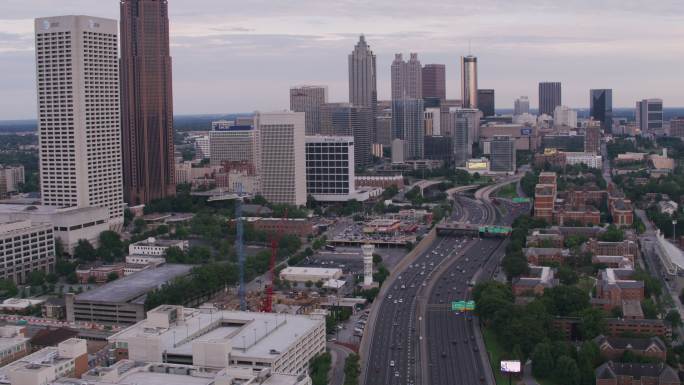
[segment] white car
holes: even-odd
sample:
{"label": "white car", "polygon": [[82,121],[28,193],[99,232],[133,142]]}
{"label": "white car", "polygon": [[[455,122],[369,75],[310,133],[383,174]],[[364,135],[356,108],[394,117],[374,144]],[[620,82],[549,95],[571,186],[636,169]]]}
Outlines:
{"label": "white car", "polygon": [[394,367],[395,365],[395,363],[392,359],[390,362],[390,367]]}

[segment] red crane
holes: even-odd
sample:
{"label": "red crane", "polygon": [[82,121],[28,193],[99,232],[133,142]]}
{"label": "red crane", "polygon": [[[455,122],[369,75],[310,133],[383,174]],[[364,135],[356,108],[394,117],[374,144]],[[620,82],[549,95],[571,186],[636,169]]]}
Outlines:
{"label": "red crane", "polygon": [[270,278],[267,284],[261,310],[268,313],[272,312],[273,294],[273,283],[275,279],[275,269],[277,253],[279,242],[283,233],[284,222],[288,217],[287,209],[285,209],[283,215],[279,224],[271,235],[271,255],[269,267],[269,274]]}

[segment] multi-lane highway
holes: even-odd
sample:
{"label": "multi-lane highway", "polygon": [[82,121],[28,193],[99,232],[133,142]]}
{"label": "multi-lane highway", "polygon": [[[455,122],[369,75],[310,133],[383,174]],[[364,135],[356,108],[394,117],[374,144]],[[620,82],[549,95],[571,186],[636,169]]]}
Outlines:
{"label": "multi-lane highway", "polygon": [[[499,239],[480,239],[468,237],[437,237],[426,249],[407,265],[395,271],[389,287],[384,287],[373,310],[366,337],[368,345],[365,350],[364,384],[399,384],[403,385],[428,384],[472,384],[488,382],[491,377],[478,328],[477,320],[470,314],[455,315],[450,309],[450,301],[469,299],[471,281],[491,278],[503,253],[503,241]],[[497,210],[488,201],[489,194],[496,188],[487,187],[485,191],[478,191],[475,199],[462,195],[454,195],[454,209],[450,220],[475,224],[498,223],[502,220],[508,223],[519,213],[512,205],[504,218],[498,218]]]}

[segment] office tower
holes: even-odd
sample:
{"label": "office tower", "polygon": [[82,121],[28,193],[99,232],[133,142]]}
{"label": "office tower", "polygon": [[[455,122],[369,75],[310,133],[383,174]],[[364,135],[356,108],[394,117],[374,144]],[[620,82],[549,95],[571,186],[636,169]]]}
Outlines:
{"label": "office tower", "polygon": [[425,108],[424,114],[424,118],[425,136],[442,136],[441,127],[441,108],[437,107],[435,108]]}
{"label": "office tower", "polygon": [[0,222],[0,243],[3,247],[2,257],[3,267],[0,271],[0,279],[12,281],[16,284],[26,284],[30,275],[34,271],[41,271],[47,274],[52,273],[56,262],[53,223],[37,223],[30,220],[13,220]]}
{"label": "office tower", "polygon": [[465,114],[460,114],[452,110],[449,114],[449,118],[450,124],[453,128],[452,134],[453,154],[453,158],[455,167],[461,167],[465,166],[467,160],[471,157],[472,151],[472,140],[469,136],[469,131],[470,123],[468,118]]}
{"label": "office tower", "polygon": [[589,153],[600,154],[601,122],[594,120],[590,120],[587,125],[585,135],[585,141],[584,152]]}
{"label": "office tower", "polygon": [[[477,109],[459,108],[449,108],[449,115],[454,114],[458,117],[462,117],[466,119],[468,131],[468,138],[470,146],[479,141],[481,112]],[[454,122],[456,121],[450,116],[447,121],[447,132],[454,136],[455,129]]]}
{"label": "office tower", "polygon": [[25,182],[25,169],[23,165],[4,165],[0,164],[0,198],[4,198],[10,193],[18,192],[20,188]]}
{"label": "office tower", "polygon": [[461,58],[461,84],[462,106],[466,108],[478,109],[477,98],[477,91],[478,87],[477,78],[477,58],[473,56],[469,55]]}
{"label": "office tower", "polygon": [[402,99],[400,98],[418,99],[422,98],[422,67],[418,58],[417,53],[411,53],[409,61],[404,61],[401,53],[397,53],[391,67],[391,84],[392,100]]}
{"label": "office tower", "polygon": [[40,174],[42,201],[45,206],[75,207],[99,206],[109,209],[109,226],[118,230],[123,224],[123,190],[121,168],[121,139],[119,105],[119,80],[116,21],[86,16],[63,16],[35,19],[35,33],[38,109],[38,131],[40,146]]}
{"label": "office tower", "polygon": [[516,160],[515,141],[509,136],[494,136],[490,143],[490,171],[497,172],[514,172],[516,168]]}
{"label": "office tower", "polygon": [[485,117],[495,116],[495,89],[479,89],[477,92],[478,100],[477,104],[478,108],[482,112]]}
{"label": "office tower", "polygon": [[601,128],[606,132],[611,132],[612,124],[612,89],[592,89],[590,92],[590,117],[600,122],[601,122]]}
{"label": "office tower", "polygon": [[375,119],[376,132],[376,136],[375,143],[381,144],[383,146],[387,147],[391,146],[392,136],[392,118],[391,109],[385,109],[387,110],[380,111],[379,115]]}
{"label": "office tower", "polygon": [[290,88],[290,110],[297,112],[305,112],[306,122],[305,126],[307,135],[314,135],[320,133],[320,106],[328,101],[327,97],[328,91],[326,86],[305,85]]}
{"label": "office tower", "polygon": [[296,205],[305,205],[307,200],[306,191],[305,131],[305,114],[300,112],[287,112],[256,113],[254,120],[258,132],[260,148],[260,160],[261,191],[264,198],[271,203],[276,203]]}
{"label": "office tower", "polygon": [[554,124],[556,126],[565,126],[575,128],[577,128],[577,111],[565,106],[556,106],[553,112]]}
{"label": "office tower", "polygon": [[561,82],[539,82],[539,115],[545,114],[551,116],[553,116],[554,111],[556,107],[562,105],[561,86]]}
{"label": "office tower", "polygon": [[405,154],[405,149],[406,145],[404,140],[396,138],[392,140],[391,151],[391,163],[396,164],[400,164],[404,163],[406,159]]}
{"label": "office tower", "polygon": [[636,121],[642,133],[657,135],[663,135],[663,103],[662,99],[645,99],[636,102]]}
{"label": "office tower", "polygon": [[453,151],[452,138],[444,136],[425,136],[424,141],[424,155],[425,159],[436,160],[441,160],[445,162],[445,165],[450,166],[452,161]]}
{"label": "office tower", "polygon": [[156,199],[175,195],[173,108],[172,87],[172,67],[169,46],[169,26],[167,1],[150,0],[121,0],[120,6],[121,16],[120,24],[121,38],[121,109],[123,140],[123,153],[124,199],[130,205],[144,204]]}
{"label": "office tower", "polygon": [[194,142],[194,146],[196,154],[196,159],[210,159],[210,139],[209,135],[203,135],[195,137]]}
{"label": "office tower", "polygon": [[354,138],[350,136],[317,136],[306,136],[306,182],[307,194],[312,195],[316,201],[346,201],[350,199],[355,191],[354,144]]}
{"label": "office tower", "polygon": [[521,97],[515,100],[514,103],[514,116],[518,116],[524,114],[529,113],[530,110],[529,105],[529,100],[527,96],[521,96]]}
{"label": "office tower", "polygon": [[355,166],[362,167],[368,166],[371,161],[371,130],[373,119],[370,108],[361,106],[355,106],[348,103],[327,103],[320,106],[321,114],[321,134],[329,136],[351,136],[354,138],[355,150]]}
{"label": "office tower", "polygon": [[222,166],[225,162],[236,163],[248,163],[257,168],[259,155],[258,150],[258,131],[251,126],[238,126],[234,125],[229,127],[213,129],[209,134],[210,151],[210,166]]}
{"label": "office tower", "polygon": [[419,159],[423,159],[424,131],[424,120],[423,103],[422,99],[401,99],[392,101],[392,116],[393,138],[403,140],[405,148],[404,153],[405,160]]}
{"label": "office tower", "polygon": [[[361,35],[357,44],[352,52],[348,57],[349,83],[349,102],[353,105],[366,107],[370,108],[372,116],[377,116],[377,83],[376,60],[375,54],[371,51],[370,46],[366,43],[364,35]],[[371,139],[375,137],[375,122],[373,119],[370,134]]]}
{"label": "office tower", "polygon": [[422,96],[424,99],[431,98],[442,100],[446,100],[446,76],[445,65],[441,64],[426,64],[422,69]]}
{"label": "office tower", "polygon": [[684,117],[679,117],[671,119],[670,124],[670,136],[673,136],[683,138],[684,136]]}

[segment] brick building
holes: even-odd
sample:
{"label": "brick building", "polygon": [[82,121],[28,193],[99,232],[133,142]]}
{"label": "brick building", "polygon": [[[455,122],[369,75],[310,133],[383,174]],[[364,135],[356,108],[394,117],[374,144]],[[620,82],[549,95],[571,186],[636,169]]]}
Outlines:
{"label": "brick building", "polygon": [[544,292],[545,289],[555,287],[558,283],[558,279],[555,278],[555,269],[546,266],[542,267],[536,266],[530,266],[530,271],[528,276],[516,278],[512,284],[512,291],[515,296],[541,296]]}
{"label": "brick building", "polygon": [[531,235],[526,236],[526,243],[527,247],[543,247],[562,248],[564,244],[564,239],[563,234],[546,232],[544,229],[534,230]]}
{"label": "brick building", "polygon": [[592,238],[583,245],[584,250],[595,256],[624,256],[634,262],[639,255],[639,246],[635,239],[626,239],[620,242],[612,242],[600,241],[594,238]]}
{"label": "brick building", "polygon": [[80,283],[85,284],[93,277],[96,283],[103,283],[107,282],[109,275],[115,272],[119,278],[124,276],[125,264],[119,262],[119,264],[95,266],[83,267],[79,266],[76,270],[76,274]]}
{"label": "brick building", "polygon": [[606,301],[602,305],[605,310],[609,310],[615,307],[619,307],[623,306],[623,301],[628,301],[632,300],[641,302],[644,298],[644,282],[631,279],[635,271],[631,269],[618,269],[608,268],[601,271],[599,277],[599,281],[596,286],[596,298]]}
{"label": "brick building", "polygon": [[560,208],[554,212],[553,218],[555,223],[557,223],[561,226],[573,223],[578,223],[583,226],[592,225],[599,225],[601,222],[601,215],[600,211],[590,206],[578,207]]}
{"label": "brick building", "polygon": [[[672,335],[672,329],[660,319],[635,319],[613,318],[606,318],[606,335],[613,337],[618,337],[627,334],[639,336],[656,336],[668,338]],[[565,339],[576,340],[580,339],[579,327],[580,319],[572,317],[558,317],[553,320],[553,326],[564,335]]]}
{"label": "brick building", "polygon": [[663,363],[653,364],[625,363],[620,363],[609,361],[600,366],[595,370],[596,380],[596,385],[681,385],[677,371],[671,367]]}
{"label": "brick building", "polygon": [[662,361],[666,361],[667,347],[663,341],[658,337],[642,338],[609,337],[601,335],[593,339],[599,347],[601,355],[604,359],[611,360],[620,360],[625,352],[629,351],[635,355],[657,359]]}
{"label": "brick building", "polygon": [[539,266],[545,264],[554,263],[563,264],[570,255],[568,250],[566,250],[559,248],[551,248],[531,247],[529,248],[524,248],[523,252],[529,264]]}

